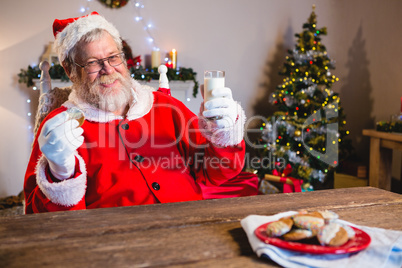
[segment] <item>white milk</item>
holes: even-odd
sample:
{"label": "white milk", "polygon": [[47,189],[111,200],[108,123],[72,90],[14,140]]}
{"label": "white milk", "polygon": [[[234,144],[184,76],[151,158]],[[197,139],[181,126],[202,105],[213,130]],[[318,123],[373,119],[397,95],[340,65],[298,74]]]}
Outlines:
{"label": "white milk", "polygon": [[225,79],[224,77],[220,77],[218,78],[204,78],[204,102],[216,98],[211,95],[212,90],[216,88],[221,88],[225,87]]}

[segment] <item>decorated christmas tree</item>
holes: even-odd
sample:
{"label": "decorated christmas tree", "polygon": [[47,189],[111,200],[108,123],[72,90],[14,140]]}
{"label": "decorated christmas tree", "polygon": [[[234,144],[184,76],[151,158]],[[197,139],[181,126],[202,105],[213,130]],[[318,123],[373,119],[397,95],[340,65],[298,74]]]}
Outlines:
{"label": "decorated christmas tree", "polygon": [[313,11],[305,24],[301,33],[295,34],[297,41],[293,50],[289,50],[282,68],[279,74],[284,76],[283,83],[278,85],[270,97],[270,101],[279,109],[261,125],[262,135],[258,143],[258,150],[261,160],[258,172],[261,177],[268,177],[273,175],[278,177],[296,179],[301,183],[304,190],[311,190],[323,184],[333,173],[338,166],[340,161],[345,158],[350,150],[350,143],[344,139],[349,133],[345,128],[346,121],[338,94],[332,91],[332,87],[339,79],[330,72],[335,68],[334,62],[330,58],[320,38],[328,33],[326,27],[318,28],[314,5]]}

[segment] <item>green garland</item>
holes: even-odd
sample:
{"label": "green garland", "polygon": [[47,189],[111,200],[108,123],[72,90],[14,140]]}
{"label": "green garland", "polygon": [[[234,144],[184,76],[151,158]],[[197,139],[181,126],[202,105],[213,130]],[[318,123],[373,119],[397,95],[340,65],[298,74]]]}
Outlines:
{"label": "green garland", "polygon": [[[199,88],[198,82],[196,79],[196,72],[194,72],[192,68],[185,68],[181,67],[177,70],[168,67],[167,76],[169,81],[188,81],[190,80],[194,82],[193,94],[194,99],[198,93],[198,86]],[[134,79],[143,81],[158,80],[159,78],[158,68],[153,68],[149,70],[145,69],[141,65],[137,68],[133,67],[129,69]]]}
{"label": "green garland", "polygon": [[376,129],[377,131],[388,132],[393,132],[402,133],[402,121],[393,122],[381,121],[376,123]]}
{"label": "green garland", "polygon": [[[194,99],[198,93],[198,83],[196,79],[196,72],[193,71],[192,68],[185,68],[181,67],[181,68],[177,70],[170,68],[168,68],[167,76],[169,81],[188,81],[190,80],[194,82],[193,93]],[[158,69],[154,68],[149,70],[140,66],[137,68],[131,67],[130,69],[133,79],[143,81],[158,80],[159,76]],[[18,75],[19,78],[18,82],[25,84],[29,87],[35,86],[34,85],[33,79],[39,79],[40,77],[41,71],[38,66],[33,66],[35,67],[28,66],[27,70],[21,69]],[[55,64],[50,68],[49,72],[51,79],[61,79],[61,81],[70,81],[66,74],[63,68],[60,64]]]}
{"label": "green garland", "polygon": [[[34,84],[33,79],[39,79],[41,74],[41,71],[38,66],[33,66],[35,67],[28,66],[27,70],[21,69],[19,74],[18,75],[19,79],[18,81],[19,83],[23,83],[27,85],[27,87],[31,87],[35,85]],[[49,70],[50,77],[53,79],[61,79],[61,81],[66,81],[68,83],[69,79],[61,65],[57,64],[58,65],[53,65]]]}

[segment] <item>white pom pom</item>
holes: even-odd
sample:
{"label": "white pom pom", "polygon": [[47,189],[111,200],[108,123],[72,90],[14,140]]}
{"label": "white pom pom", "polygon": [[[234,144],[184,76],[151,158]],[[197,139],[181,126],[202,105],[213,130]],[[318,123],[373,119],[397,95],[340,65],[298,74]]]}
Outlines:
{"label": "white pom pom", "polygon": [[167,69],[168,70],[166,66],[167,65],[160,65],[158,68],[158,70],[159,74],[166,73],[167,73]]}

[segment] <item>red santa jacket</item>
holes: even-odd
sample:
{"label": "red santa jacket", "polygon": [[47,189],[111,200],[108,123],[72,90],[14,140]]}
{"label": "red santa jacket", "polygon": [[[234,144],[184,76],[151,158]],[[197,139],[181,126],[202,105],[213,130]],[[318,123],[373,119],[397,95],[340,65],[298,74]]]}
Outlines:
{"label": "red santa jacket", "polygon": [[95,108],[81,101],[76,95],[74,89],[68,100],[62,107],[51,112],[42,124],[37,133],[40,133],[43,125],[48,119],[75,105],[84,111],[86,120],[83,126],[84,143],[76,152],[76,168],[74,177],[60,182],[51,175],[46,159],[40,151],[36,136],[25,177],[24,190],[26,201],[26,213],[120,206],[186,201],[203,199],[201,187],[215,186],[220,185],[239,174],[243,166],[245,148],[243,138],[244,112],[238,104],[238,118],[233,128],[222,130],[213,128],[208,122],[198,118],[181,102],[163,93],[154,92],[133,80],[133,91],[134,101],[125,117],[117,116]]}

